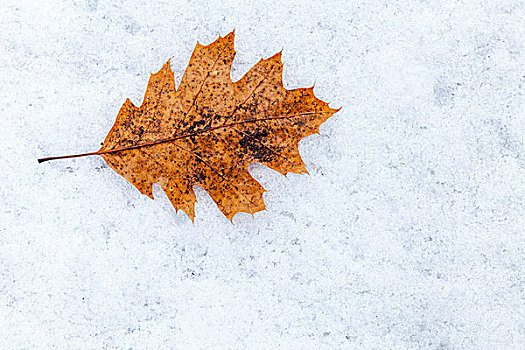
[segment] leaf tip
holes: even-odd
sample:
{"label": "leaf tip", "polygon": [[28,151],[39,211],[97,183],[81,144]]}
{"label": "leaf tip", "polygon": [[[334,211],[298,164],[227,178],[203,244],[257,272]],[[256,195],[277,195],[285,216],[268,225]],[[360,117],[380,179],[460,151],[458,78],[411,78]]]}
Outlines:
{"label": "leaf tip", "polygon": [[195,224],[195,215],[194,204],[193,207],[189,207],[183,208],[185,207],[177,208],[176,209],[177,214],[179,210],[183,211],[186,215],[192,222],[192,224]]}
{"label": "leaf tip", "polygon": [[282,48],[281,51],[278,52],[272,56],[267,59],[263,59],[261,58],[259,62],[265,61],[266,62],[272,63],[272,61],[273,61],[279,65],[282,65]]}
{"label": "leaf tip", "polygon": [[233,41],[235,36],[235,30],[234,28],[231,32],[224,36],[224,40],[225,39],[228,41]]}

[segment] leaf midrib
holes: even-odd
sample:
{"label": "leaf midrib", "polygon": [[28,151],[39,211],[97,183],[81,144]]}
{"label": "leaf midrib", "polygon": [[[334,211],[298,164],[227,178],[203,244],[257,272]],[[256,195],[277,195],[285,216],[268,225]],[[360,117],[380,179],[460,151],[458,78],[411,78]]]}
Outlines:
{"label": "leaf midrib", "polygon": [[99,151],[91,153],[100,155],[103,154],[107,154],[121,152],[138,148],[154,146],[159,144],[173,142],[177,140],[186,138],[208,132],[220,129],[246,124],[259,122],[272,120],[289,119],[296,117],[308,115],[314,115],[318,113],[324,113],[320,111],[321,112],[307,112],[296,114],[281,116],[277,116],[254,119],[246,120],[203,129],[190,133],[177,135],[173,137],[154,141],[147,142],[140,144],[107,150]]}
{"label": "leaf midrib", "polygon": [[186,134],[181,134],[170,138],[147,142],[141,144],[107,150],[101,150],[93,152],[63,156],[57,156],[38,159],[39,164],[40,163],[52,160],[75,158],[93,155],[99,155],[116,153],[139,148],[153,146],[164,143],[167,143],[193,136],[203,133],[233,126],[259,122],[263,121],[289,119],[296,117],[308,115],[312,115],[324,113],[323,111],[319,111],[315,112],[306,112],[289,115],[285,115],[246,120],[203,129],[198,131]]}

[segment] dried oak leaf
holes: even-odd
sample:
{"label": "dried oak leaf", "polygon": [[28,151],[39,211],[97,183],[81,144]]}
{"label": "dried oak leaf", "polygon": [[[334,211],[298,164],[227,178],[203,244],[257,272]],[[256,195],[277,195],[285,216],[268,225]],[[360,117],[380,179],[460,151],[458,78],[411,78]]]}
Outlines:
{"label": "dried oak leaf", "polygon": [[[266,59],[262,59],[237,82],[233,82],[230,77],[231,66],[235,55],[233,32],[206,46],[197,44],[179,87],[175,86],[174,77],[169,60],[159,72],[151,75],[142,105],[137,108],[128,98],[124,103],[112,128],[99,151],[91,153],[101,155],[111,168],[131,182],[139,191],[153,199],[152,186],[155,182],[161,186],[176,210],[182,209],[193,221],[195,216],[194,205],[196,201],[193,186],[198,185],[208,192],[225,216],[231,220],[237,212],[255,213],[265,208],[262,195],[264,190],[260,184],[252,178],[247,169],[250,163],[259,162],[283,174],[290,172],[306,174],[306,169],[298,150],[298,142],[303,138],[318,132],[321,123],[338,111],[314,96],[313,87],[288,90],[283,87],[281,53]],[[39,161],[59,158],[51,157]]]}

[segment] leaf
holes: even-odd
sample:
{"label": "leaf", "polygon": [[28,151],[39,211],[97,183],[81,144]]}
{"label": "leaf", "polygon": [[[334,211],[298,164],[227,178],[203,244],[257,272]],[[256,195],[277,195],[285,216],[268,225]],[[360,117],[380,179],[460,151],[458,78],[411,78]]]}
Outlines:
{"label": "leaf", "polygon": [[206,46],[197,44],[179,87],[175,86],[174,77],[169,61],[156,73],[151,75],[142,106],[136,107],[128,98],[124,103],[112,128],[99,151],[80,155],[44,158],[39,161],[99,154],[118,173],[127,179],[142,193],[153,199],[152,184],[159,183],[177,211],[181,209],[194,221],[194,205],[196,201],[193,186],[198,185],[208,192],[225,216],[231,220],[237,212],[255,213],[265,208],[262,196],[264,188],[250,176],[247,169],[250,163],[259,162],[283,174],[290,172],[303,173],[307,172],[298,150],[298,142],[303,138],[318,132],[321,123],[338,111],[314,96],[313,87],[288,90],[283,87],[281,53],[266,59],[262,59],[237,82],[230,81],[230,70],[235,55],[234,44],[234,32]]}

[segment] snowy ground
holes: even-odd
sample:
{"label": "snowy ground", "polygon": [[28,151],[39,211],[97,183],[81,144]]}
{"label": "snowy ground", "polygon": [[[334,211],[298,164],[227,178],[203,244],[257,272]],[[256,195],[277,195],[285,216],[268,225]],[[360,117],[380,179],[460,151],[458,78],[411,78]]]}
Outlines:
{"label": "snowy ground", "polygon": [[[0,342],[0,349],[159,348],[212,349],[522,349],[525,342],[525,77],[525,6],[523,1],[380,1],[186,2],[168,0],[146,4],[138,0],[119,3],[100,0],[36,1],[2,0],[0,7]],[[237,81],[257,60],[283,50],[285,87],[291,88],[315,85],[316,96],[343,109],[321,127],[321,135],[308,137],[299,146],[310,175],[282,176],[259,164],[250,169],[264,187],[267,210],[254,215],[238,214],[231,225],[204,191],[198,189],[195,225],[181,212],[176,214],[164,193],[156,187],[154,202],[142,195],[96,156],[38,164],[36,158],[98,150],[126,97],[140,105],[150,72],[157,71],[170,56],[176,80],[180,80],[196,41],[206,44],[235,29],[237,55],[232,76]]]}

